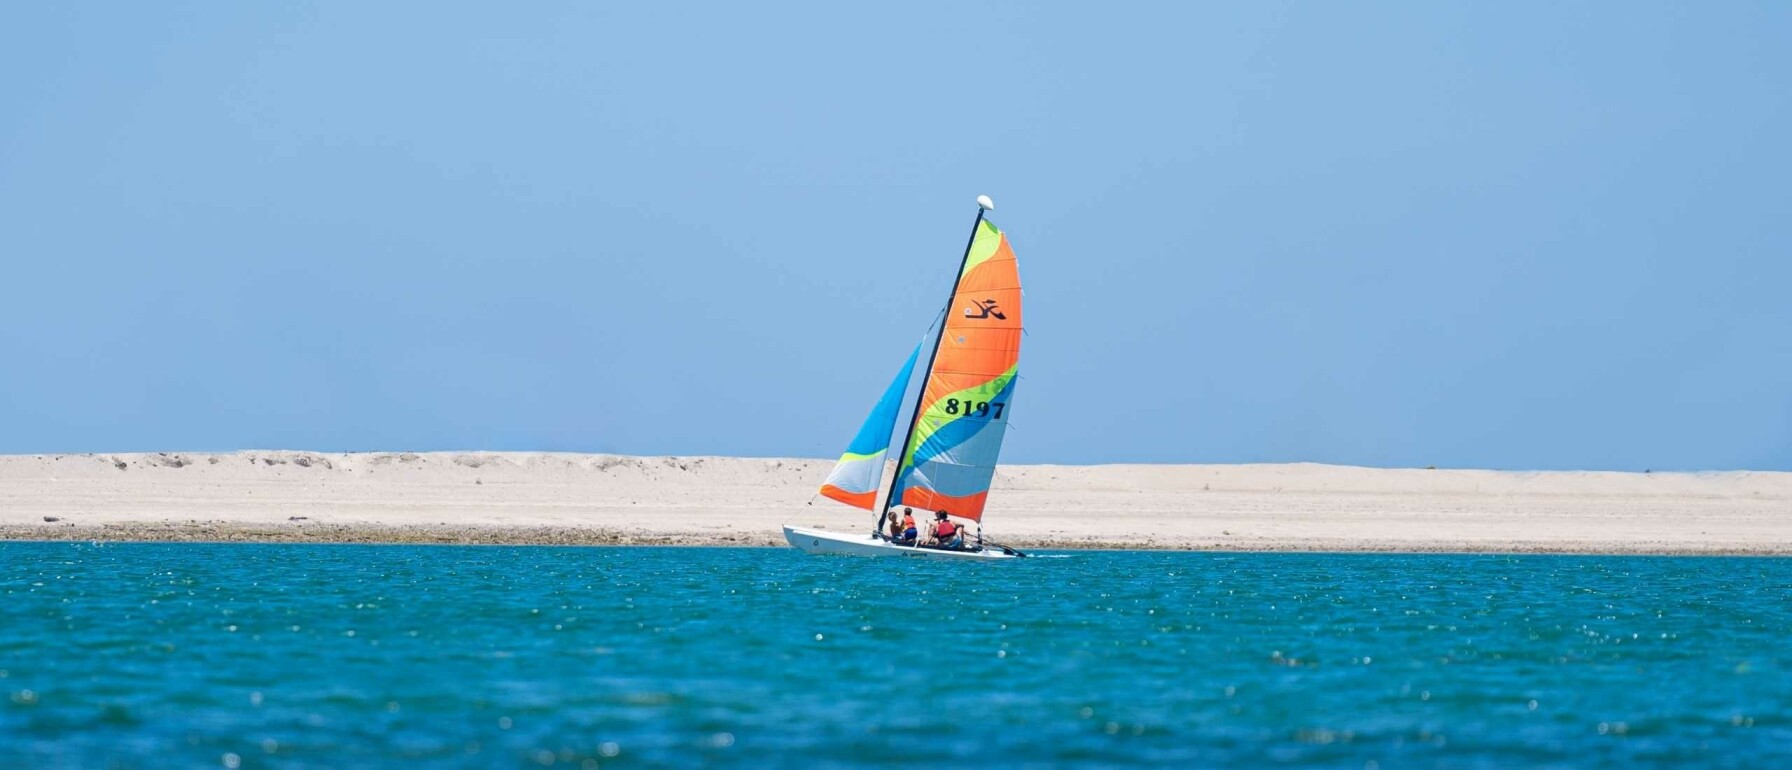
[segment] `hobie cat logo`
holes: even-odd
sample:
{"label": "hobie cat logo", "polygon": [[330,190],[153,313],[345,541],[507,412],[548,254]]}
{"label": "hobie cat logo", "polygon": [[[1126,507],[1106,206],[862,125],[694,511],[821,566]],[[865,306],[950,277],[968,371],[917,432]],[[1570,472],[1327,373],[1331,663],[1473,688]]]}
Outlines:
{"label": "hobie cat logo", "polygon": [[997,301],[992,299],[987,299],[974,303],[972,307],[968,307],[963,310],[964,318],[975,319],[994,318],[998,320],[1006,320],[1006,316],[999,310]]}

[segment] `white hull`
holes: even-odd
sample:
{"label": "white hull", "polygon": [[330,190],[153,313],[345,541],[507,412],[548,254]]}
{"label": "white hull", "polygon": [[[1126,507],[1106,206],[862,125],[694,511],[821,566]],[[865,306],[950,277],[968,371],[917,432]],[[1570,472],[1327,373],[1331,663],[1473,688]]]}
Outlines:
{"label": "white hull", "polygon": [[861,556],[899,556],[959,559],[1011,559],[1019,557],[994,548],[977,551],[961,551],[897,545],[864,533],[855,535],[786,525],[783,529],[787,541],[793,546],[807,553]]}

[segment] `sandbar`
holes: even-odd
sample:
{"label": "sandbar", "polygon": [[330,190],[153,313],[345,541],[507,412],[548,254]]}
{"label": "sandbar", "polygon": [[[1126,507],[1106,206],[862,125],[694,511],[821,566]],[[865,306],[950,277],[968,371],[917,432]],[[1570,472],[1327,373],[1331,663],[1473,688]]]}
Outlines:
{"label": "sandbar", "polygon": [[[507,452],[370,452],[244,451],[228,453],[53,454],[0,456],[0,540],[48,540],[750,546],[783,546],[782,523],[850,530],[870,529],[871,514],[815,496],[831,460]],[[1018,465],[999,468],[984,521],[986,537],[1021,548],[1276,551],[1792,555],[1792,473],[1767,471],[1682,472],[1524,471],[1371,468],[1296,463],[1228,465]]]}

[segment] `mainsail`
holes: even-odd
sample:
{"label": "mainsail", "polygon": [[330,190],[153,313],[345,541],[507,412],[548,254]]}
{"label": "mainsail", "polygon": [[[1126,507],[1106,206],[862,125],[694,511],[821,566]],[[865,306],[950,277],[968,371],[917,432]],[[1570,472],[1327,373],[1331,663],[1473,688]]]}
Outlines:
{"label": "mainsail", "polygon": [[920,352],[919,343],[877,403],[820,489],[822,495],[865,510],[873,510],[885,467],[885,457],[899,412]]}
{"label": "mainsail", "polygon": [[889,500],[932,511],[945,510],[956,516],[980,521],[1012,406],[1022,332],[1022,295],[1015,255],[1001,230],[980,216],[921,392]]}

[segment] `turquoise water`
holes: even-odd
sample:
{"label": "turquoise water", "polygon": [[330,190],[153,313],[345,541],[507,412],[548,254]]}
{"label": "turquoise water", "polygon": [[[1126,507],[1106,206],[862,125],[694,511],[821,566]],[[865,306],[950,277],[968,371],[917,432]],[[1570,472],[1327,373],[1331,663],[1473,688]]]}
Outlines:
{"label": "turquoise water", "polygon": [[991,565],[815,557],[784,549],[566,548],[0,543],[0,767],[330,767],[422,764],[447,767],[826,766],[897,764],[1458,767],[1698,765],[1792,767],[1792,559],[1548,557],[1093,552]]}

